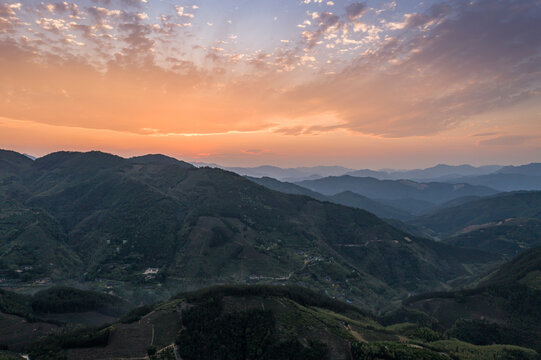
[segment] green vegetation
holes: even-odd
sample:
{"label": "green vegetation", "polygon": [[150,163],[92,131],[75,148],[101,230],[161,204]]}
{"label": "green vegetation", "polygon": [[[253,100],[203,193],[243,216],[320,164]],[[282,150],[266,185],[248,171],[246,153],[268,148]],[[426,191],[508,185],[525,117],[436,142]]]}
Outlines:
{"label": "green vegetation", "polygon": [[[489,270],[518,248],[535,245],[539,213],[538,193],[516,193],[482,199],[455,207],[455,212],[470,204],[479,213],[469,213],[470,219],[451,213],[431,224],[419,222],[419,233],[452,231],[488,219],[502,224],[484,227],[495,239],[478,242],[482,228],[469,232],[478,249],[466,249],[406,234],[368,212],[305,196],[282,194],[224,170],[200,168],[157,155],[128,159],[102,153],[55,153],[30,163],[14,153],[0,151],[0,275],[4,286],[18,288],[35,295],[22,295],[0,290],[0,345],[7,350],[31,350],[32,358],[44,359],[63,358],[69,354],[82,359],[144,357],[173,359],[177,350],[184,359],[350,359],[402,359],[537,358],[541,333],[541,250],[529,250],[489,275]],[[131,308],[128,302],[105,292],[136,300],[137,304],[163,301],[134,309],[112,325],[90,328],[69,324],[70,313],[99,315],[101,324],[113,322]],[[479,279],[486,274],[477,288],[444,292],[438,291]],[[51,285],[63,283],[102,291],[99,293]],[[529,218],[504,221],[505,211]],[[449,191],[432,184],[423,196],[433,191]],[[390,310],[377,318],[368,311]],[[399,187],[418,187],[416,183],[400,182]],[[55,324],[37,321],[41,317],[56,320]],[[508,203],[508,210],[489,210]],[[407,294],[421,294],[402,301]]]}
{"label": "green vegetation", "polygon": [[194,292],[178,294],[175,298],[183,298],[190,302],[194,302],[205,301],[210,298],[215,298],[220,299],[226,296],[231,296],[238,297],[243,296],[280,297],[289,299],[303,306],[309,306],[322,308],[341,313],[353,314],[356,316],[370,317],[369,313],[363,311],[356,307],[346,303],[332,299],[326,296],[317,293],[309,289],[297,286],[284,286],[254,285],[247,286],[245,285],[221,285],[202,289]]}
{"label": "green vegetation", "polygon": [[185,328],[177,339],[182,357],[187,360],[198,359],[274,359],[273,352],[282,353],[290,358],[295,354],[296,359],[321,359],[325,354],[325,347],[306,349],[295,341],[279,342],[276,337],[275,320],[272,312],[260,310],[250,310],[246,312],[236,312],[222,316],[221,302],[211,299],[207,302],[184,312],[182,321]]}
{"label": "green vegetation", "polygon": [[53,323],[58,323],[58,321],[50,320],[44,320],[48,315],[54,314],[92,312],[112,316],[119,316],[125,313],[132,307],[131,304],[120,298],[111,295],[65,287],[55,287],[35,293],[34,295],[25,295],[0,289],[0,313],[16,315],[32,322],[37,321],[45,321]]}
{"label": "green vegetation", "polygon": [[412,224],[426,227],[440,234],[444,237],[453,235],[462,230],[468,227],[500,222],[510,218],[537,219],[541,219],[541,191],[532,191],[530,192],[516,192],[500,194],[479,199],[456,206],[443,209],[429,215],[423,216],[412,221]]}
{"label": "green vegetation", "polygon": [[288,194],[301,195],[308,196],[314,199],[322,201],[327,201],[342,205],[361,209],[372,213],[382,218],[410,219],[412,216],[408,212],[400,210],[368,198],[364,196],[348,191],[337,194],[331,196],[327,196],[292,183],[282,182],[272,178],[267,177],[257,178],[247,176],[247,178],[254,182],[273,190]]}
{"label": "green vegetation", "polygon": [[350,191],[357,194],[369,197],[373,199],[400,200],[418,200],[434,204],[445,202],[462,197],[469,196],[486,196],[496,194],[497,190],[482,186],[474,186],[467,184],[455,184],[431,182],[429,183],[420,183],[410,180],[380,180],[370,177],[356,177],[348,175],[341,176],[332,176],[314,180],[307,180],[296,183],[299,185],[326,195],[334,195],[346,191]]}
{"label": "green vegetation", "polygon": [[8,291],[0,289],[0,311],[4,313],[17,315],[26,318],[31,318],[32,316],[31,297],[13,292]]}
{"label": "green vegetation", "polygon": [[446,243],[461,247],[472,248],[500,254],[510,258],[514,257],[525,250],[541,245],[541,220],[537,219],[507,219],[509,220],[495,222],[492,224],[484,226],[477,230],[471,231],[445,239]]}
{"label": "green vegetation", "polygon": [[509,345],[498,345],[478,346],[456,340],[443,340],[441,341],[433,342],[426,346],[436,351],[446,352],[456,359],[465,360],[491,360],[495,359],[502,360],[514,360],[518,359],[525,360],[537,360],[541,358],[536,351],[530,349]]}
{"label": "green vegetation", "polygon": [[401,344],[390,342],[378,342],[374,343],[353,343],[351,350],[353,359],[358,360],[377,360],[381,359],[388,360],[447,360],[449,357],[435,353],[432,351],[424,349],[419,346]]}
{"label": "green vegetation", "polygon": [[151,312],[154,308],[154,306],[150,305],[144,305],[142,306],[134,309],[129,312],[120,318],[121,323],[128,323],[126,324],[132,323],[139,320],[144,316]]}
{"label": "green vegetation", "polygon": [[502,344],[509,344],[531,348],[537,351],[541,351],[539,340],[541,333],[541,289],[524,280],[531,280],[531,274],[537,274],[541,260],[541,249],[534,249],[526,252],[509,263],[504,265],[476,288],[449,292],[439,292],[427,293],[411,297],[402,302],[408,308],[397,313],[388,315],[389,319],[408,319],[409,312],[421,311],[438,320],[429,327],[446,331],[447,336],[479,345]]}
{"label": "green vegetation", "polygon": [[0,187],[0,237],[0,263],[5,271],[2,275],[9,285],[41,286],[59,283],[83,283],[84,287],[116,294],[137,303],[163,300],[179,290],[189,290],[219,283],[273,283],[301,285],[375,311],[387,305],[389,299],[448,286],[449,281],[471,275],[471,269],[487,269],[499,261],[499,256],[455,248],[403,233],[367,212],[313,199],[309,197],[278,193],[232,173],[218,169],[196,168],[170,158],[156,155],[127,159],[99,152],[57,152],[29,163],[11,152],[0,152],[12,180],[3,182]]}
{"label": "green vegetation", "polygon": [[[69,356],[83,359],[120,357],[124,358],[148,356],[152,359],[174,359],[176,350],[183,359],[399,359],[539,359],[538,353],[530,348],[537,345],[538,336],[532,337],[532,328],[525,328],[522,334],[514,322],[498,323],[488,321],[459,319],[445,331],[443,323],[421,311],[410,308],[423,300],[417,300],[379,319],[385,326],[378,324],[373,316],[348,304],[324,297],[308,289],[298,287],[261,285],[236,286],[217,286],[192,292],[182,293],[163,303],[137,308],[117,323],[96,328],[89,328],[68,326],[54,330],[44,337],[35,336],[32,344],[25,347],[33,359],[63,359]],[[537,318],[528,315],[538,328]],[[513,343],[525,346],[494,345]],[[528,314],[517,310],[516,314]],[[506,315],[512,319],[518,315]]]}
{"label": "green vegetation", "polygon": [[125,312],[129,305],[126,301],[114,296],[90,291],[86,291],[67,287],[54,287],[34,294],[31,304],[33,311],[40,313],[65,313],[74,312],[97,311],[101,312],[105,314],[117,315]]}
{"label": "green vegetation", "polygon": [[76,348],[102,347],[107,345],[112,331],[115,330],[111,327],[102,329],[98,328],[93,328],[65,329],[59,332],[51,334],[44,338],[39,340],[31,349],[29,354],[32,359],[61,359],[65,358],[64,350]]}
{"label": "green vegetation", "polygon": [[502,284],[521,283],[535,289],[539,289],[538,284],[539,271],[541,271],[541,247],[539,247],[525,252],[513,260],[501,266],[499,269],[489,276],[485,283],[490,284]]}

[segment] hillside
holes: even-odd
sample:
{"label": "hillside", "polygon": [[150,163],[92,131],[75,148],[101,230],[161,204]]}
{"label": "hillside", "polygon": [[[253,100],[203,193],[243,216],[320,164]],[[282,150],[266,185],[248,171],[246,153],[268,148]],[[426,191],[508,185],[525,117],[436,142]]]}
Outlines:
{"label": "hillside", "polygon": [[541,218],[541,192],[516,192],[512,193],[507,193],[479,199],[456,206],[443,209],[433,213],[413,220],[412,224],[423,226],[428,228],[440,234],[449,236],[465,230],[472,230],[477,227],[512,218]]}
{"label": "hillside", "polygon": [[509,172],[511,173],[496,173],[471,177],[461,177],[449,180],[452,183],[467,183],[478,186],[485,186],[501,191],[519,191],[521,190],[526,191],[541,190],[541,176]]}
{"label": "hillside", "polygon": [[412,215],[405,211],[387,205],[350,191],[346,191],[328,197],[332,202],[351,207],[362,209],[372,213],[382,218],[391,218],[403,220],[411,219]]}
{"label": "hillside", "polygon": [[433,293],[424,294],[412,297],[404,301],[407,308],[423,312],[437,320],[436,326],[446,330],[451,336],[480,345],[495,343],[505,343],[529,347],[541,352],[541,344],[539,340],[541,333],[541,261],[541,248],[536,248],[527,251],[510,262],[503,265],[479,284],[476,288],[451,292]]}
{"label": "hillside", "polygon": [[410,219],[412,216],[405,211],[400,210],[368,198],[364,196],[348,191],[331,196],[326,196],[293,183],[283,182],[268,177],[258,178],[246,177],[249,179],[270,189],[288,194],[305,195],[321,201],[327,201],[351,207],[362,209],[374,214],[379,217],[382,218]]}
{"label": "hillside", "polygon": [[[165,298],[176,292],[218,283],[280,283],[305,285],[337,297],[371,308],[383,307],[390,299],[409,293],[449,287],[448,282],[493,266],[500,258],[486,253],[460,249],[407,235],[367,212],[316,200],[305,196],[287,195],[267,189],[235,174],[217,169],[191,167],[166,161],[134,161],[99,152],[81,153],[59,152],[35,160],[19,174],[24,191],[11,194],[9,185],[1,189],[15,200],[3,208],[2,213],[10,214],[9,221],[3,221],[0,260],[10,269],[5,275],[8,284],[80,283],[89,288],[111,291],[137,302],[147,302]],[[56,251],[44,257],[37,243],[43,242]],[[40,266],[26,265],[29,258]],[[32,236],[24,235],[33,228]]]}
{"label": "hillside", "polygon": [[[36,293],[32,295],[26,295],[0,289],[0,344],[4,350],[21,351],[27,350],[30,345],[49,333],[64,329],[91,326],[100,326],[114,322],[121,316],[129,311],[134,306],[124,300],[111,295],[65,287],[54,287]],[[0,352],[0,358],[4,358]]]}
{"label": "hillside", "polygon": [[[339,166],[320,166],[308,167],[282,168],[275,166],[266,165],[254,167],[230,167],[213,164],[208,164],[209,167],[218,168],[236,173],[243,176],[259,178],[270,178],[277,179],[281,181],[290,182],[312,179],[316,179],[327,176],[335,176],[342,175],[353,170]],[[199,167],[201,165],[195,164]]]}
{"label": "hillside", "polygon": [[459,359],[511,359],[517,356],[523,359],[540,359],[535,351],[514,346],[498,345],[483,347],[446,338],[443,334],[413,323],[382,326],[375,317],[352,306],[317,294],[303,288],[287,286],[220,286],[189,293],[182,293],[165,302],[135,310],[116,323],[99,328],[67,331],[61,336],[51,335],[42,339],[29,348],[31,358],[65,357],[72,359],[142,358],[148,355],[152,360],[181,358],[186,360],[199,359],[315,359],[343,360],[380,359],[411,359],[442,360],[450,358]]}
{"label": "hillside", "polygon": [[443,240],[447,243],[455,246],[478,249],[484,251],[497,253],[503,255],[507,258],[511,258],[526,250],[534,247],[541,246],[541,220],[537,219],[508,219],[506,220],[489,223],[475,230],[469,231]]}
{"label": "hillside", "polygon": [[329,197],[295,184],[293,183],[280,181],[276,179],[268,177],[263,177],[259,178],[246,176],[246,178],[256,183],[272,190],[278,191],[287,194],[308,196],[314,199],[322,201],[329,201]]}
{"label": "hillside", "polygon": [[326,195],[334,195],[346,191],[350,191],[367,197],[373,199],[385,199],[389,200],[406,199],[420,200],[436,204],[441,203],[465,196],[486,196],[495,194],[498,191],[482,186],[473,186],[465,183],[459,184],[437,183],[420,183],[409,180],[380,180],[373,178],[363,178],[346,175],[338,177],[327,177],[322,179],[302,181],[296,184]]}
{"label": "hillside", "polygon": [[541,176],[541,163],[531,163],[529,164],[517,166],[506,166],[496,171],[496,173],[515,174],[519,174],[533,176]]}
{"label": "hillside", "polygon": [[492,165],[476,167],[469,165],[457,165],[457,166],[442,164],[438,164],[438,165],[424,169],[418,169],[399,171],[400,170],[390,171],[356,170],[346,174],[349,175],[359,177],[373,177],[378,179],[393,180],[408,179],[418,181],[442,181],[459,177],[485,175],[499,170],[502,166]]}
{"label": "hillside", "polygon": [[518,283],[523,284],[533,289],[541,290],[541,247],[537,247],[527,251],[509,262],[504,264],[491,274],[483,283],[486,285],[496,285]]}

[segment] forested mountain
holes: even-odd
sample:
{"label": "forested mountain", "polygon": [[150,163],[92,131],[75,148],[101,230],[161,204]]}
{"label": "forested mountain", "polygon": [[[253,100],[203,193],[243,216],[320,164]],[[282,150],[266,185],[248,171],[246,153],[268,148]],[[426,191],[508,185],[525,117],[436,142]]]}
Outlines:
{"label": "forested mountain", "polygon": [[444,240],[446,243],[462,247],[479,249],[490,252],[498,253],[507,257],[511,258],[526,250],[534,247],[541,246],[541,219],[519,219],[508,219],[489,223],[479,227],[478,229],[459,234]]}
{"label": "forested mountain", "polygon": [[[78,359],[146,358],[153,360],[194,359],[326,360],[368,360],[385,359],[392,360],[419,359],[423,360],[468,359],[486,360],[495,359],[540,359],[536,350],[510,345],[479,346],[455,339],[451,334],[464,335],[454,328],[445,332],[436,319],[419,311],[405,310],[380,318],[345,303],[334,300],[300,287],[282,286],[219,286],[176,295],[166,302],[135,309],[113,324],[95,328],[65,328],[61,331],[51,332],[38,340],[37,336],[29,334],[33,341],[24,348],[33,359],[55,359],[59,358]],[[399,319],[401,314],[411,317],[408,323],[394,323],[391,318]],[[17,350],[18,346],[9,344],[8,349]]]}
{"label": "forested mountain", "polygon": [[[529,347],[541,352],[541,344],[539,340],[541,333],[541,271],[541,247],[527,251],[510,262],[503,265],[482,281],[476,288],[451,292],[431,293],[415,296],[404,301],[407,308],[421,311],[434,318],[437,322],[432,325],[436,328],[446,329],[449,335],[478,345],[501,344],[505,343]],[[406,316],[407,312],[401,311]]]}
{"label": "forested mountain", "polygon": [[412,223],[418,225],[426,227],[444,236],[448,236],[467,231],[475,230],[480,227],[484,227],[493,225],[497,225],[498,222],[516,218],[530,218],[541,219],[541,192],[512,192],[479,199],[456,206],[445,208],[441,210],[413,220]]}
{"label": "forested mountain", "polygon": [[166,296],[180,289],[198,288],[206,284],[244,282],[266,282],[302,284],[370,308],[378,308],[396,296],[448,286],[447,282],[499,262],[499,256],[477,251],[466,250],[408,235],[394,228],[368,212],[320,201],[304,196],[287,195],[267,189],[235,174],[217,169],[197,168],[162,157],[148,157],[129,160],[99,152],[80,153],[66,152],[54,153],[33,161],[11,152],[1,152],[3,161],[1,190],[3,199],[0,227],[0,261],[7,281],[29,283],[41,282],[62,283],[77,282],[96,289],[108,289],[136,301]]}
{"label": "forested mountain", "polygon": [[322,166],[306,167],[284,168],[266,165],[254,167],[231,167],[214,164],[195,163],[195,165],[199,167],[206,166],[230,171],[244,176],[260,178],[268,177],[280,180],[281,181],[291,182],[312,179],[316,179],[327,176],[339,176],[353,170],[351,169],[339,166]]}
{"label": "forested mountain", "polygon": [[413,216],[405,211],[384,204],[355,193],[348,191],[331,196],[327,196],[292,183],[283,182],[267,177],[259,178],[247,177],[251,180],[270,189],[288,194],[305,195],[321,201],[327,201],[351,207],[362,209],[372,213],[381,218],[386,218],[409,219]]}
{"label": "forested mountain", "polygon": [[389,200],[406,199],[420,200],[436,204],[441,203],[465,196],[488,196],[498,192],[494,190],[483,186],[473,186],[465,183],[461,184],[435,183],[420,183],[409,180],[380,180],[373,178],[363,178],[346,175],[338,177],[328,177],[320,179],[303,181],[296,184],[326,195],[334,195],[345,191],[349,191],[374,199],[385,199]]}
{"label": "forested mountain", "polygon": [[453,183],[464,182],[474,185],[487,186],[500,191],[536,190],[541,190],[541,163],[532,163],[527,165],[515,166],[506,166],[492,173],[474,176],[463,176],[448,180]]}
{"label": "forested mountain", "polygon": [[457,166],[442,164],[438,164],[438,165],[424,169],[383,171],[365,170],[358,170],[347,173],[349,175],[359,177],[372,177],[384,180],[397,180],[406,179],[418,181],[443,181],[460,177],[471,176],[476,176],[489,174],[499,170],[502,167],[497,165],[492,165],[476,167],[469,165],[457,165]]}
{"label": "forested mountain", "polygon": [[451,183],[467,183],[478,186],[485,186],[501,191],[537,190],[541,190],[541,176],[517,173],[493,173],[493,174],[471,177],[462,177],[450,180],[448,181]]}

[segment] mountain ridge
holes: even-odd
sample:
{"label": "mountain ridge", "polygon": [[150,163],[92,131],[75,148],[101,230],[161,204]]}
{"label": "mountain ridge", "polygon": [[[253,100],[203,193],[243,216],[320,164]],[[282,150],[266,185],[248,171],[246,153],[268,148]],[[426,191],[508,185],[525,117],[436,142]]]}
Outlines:
{"label": "mountain ridge", "polygon": [[[30,169],[22,174],[27,191],[12,195],[15,201],[2,212],[19,220],[31,208],[52,215],[60,230],[53,232],[55,241],[71,249],[77,256],[64,255],[71,261],[81,263],[80,270],[73,268],[69,280],[79,280],[101,289],[109,285],[122,294],[140,301],[147,293],[136,294],[142,283],[153,290],[156,296],[165,296],[182,288],[190,289],[221,282],[273,282],[305,284],[316,289],[329,291],[336,296],[374,307],[382,306],[387,299],[407,293],[449,286],[446,282],[470,274],[471,268],[490,266],[500,261],[500,257],[481,252],[472,252],[409,236],[387,224],[368,212],[299,196],[275,192],[233,173],[218,169],[187,167],[176,164],[151,163],[142,164],[101,152],[78,153],[60,152],[33,161]],[[18,259],[33,251],[30,243],[25,243],[18,233],[11,233],[10,223],[6,223],[4,230],[16,236],[8,242],[20,244],[10,256],[5,251],[0,257],[0,261],[9,261],[12,267],[10,282],[28,277],[32,282],[48,276],[54,281],[62,280],[61,274],[71,273],[58,270],[59,264],[70,264],[60,257],[35,269],[22,270]]]}

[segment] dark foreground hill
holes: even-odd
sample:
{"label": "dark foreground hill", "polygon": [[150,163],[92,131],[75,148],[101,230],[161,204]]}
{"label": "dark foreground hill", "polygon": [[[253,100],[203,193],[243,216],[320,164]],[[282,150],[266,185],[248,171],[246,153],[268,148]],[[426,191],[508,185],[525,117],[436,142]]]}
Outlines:
{"label": "dark foreground hill", "polygon": [[385,305],[390,299],[410,293],[445,288],[455,279],[469,276],[500,261],[498,256],[474,250],[466,250],[408,235],[394,228],[368,212],[320,201],[304,196],[288,195],[272,191],[230,172],[217,169],[198,168],[161,156],[127,159],[99,152],[82,153],[66,152],[54,153],[33,161],[13,152],[0,152],[1,164],[9,164],[1,169],[0,195],[4,198],[0,219],[0,263],[7,285],[81,284],[88,288],[114,292],[137,302],[165,298],[176,292],[218,283],[262,283],[300,284],[373,309]]}
{"label": "dark foreground hill", "polygon": [[[64,287],[53,287],[36,293],[32,295],[26,295],[0,289],[0,348],[7,348],[12,351],[22,351],[26,350],[42,336],[70,327],[99,326],[113,322],[131,309],[133,305],[122,299],[112,295]],[[0,360],[4,358],[0,352]]]}
{"label": "dark foreground hill", "polygon": [[539,359],[538,354],[533,350],[516,346],[502,345],[480,346],[450,338],[444,333],[413,323],[392,323],[384,327],[377,318],[348,304],[325,297],[301,287],[283,286],[257,286],[220,286],[177,295],[168,301],[136,309],[111,325],[94,328],[67,328],[39,339],[25,348],[33,359],[108,359],[119,358],[182,359],[186,360],[203,359],[303,360],[308,359],[320,360],[411,359],[431,360],[458,359]]}

